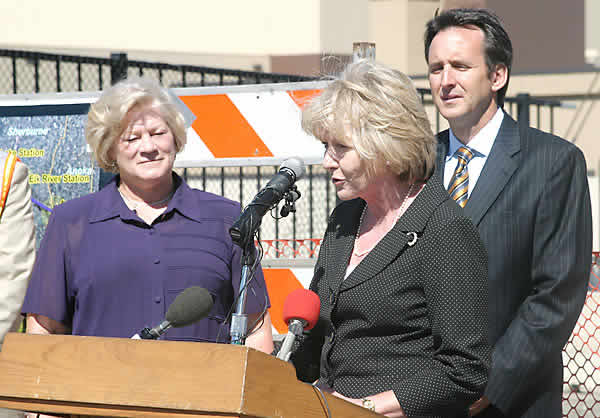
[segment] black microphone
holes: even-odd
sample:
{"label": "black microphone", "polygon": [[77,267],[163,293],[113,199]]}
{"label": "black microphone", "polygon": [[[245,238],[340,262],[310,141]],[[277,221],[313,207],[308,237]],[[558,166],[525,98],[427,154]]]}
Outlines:
{"label": "black microphone", "polygon": [[267,184],[254,198],[247,206],[229,230],[230,235],[234,243],[243,248],[247,248],[255,232],[261,224],[262,218],[270,208],[277,204],[290,190],[296,181],[303,177],[304,173],[304,165],[302,160],[297,157],[293,157],[282,162],[278,171]]}
{"label": "black microphone", "polygon": [[153,328],[145,328],[141,330],[139,334],[134,335],[131,339],[157,339],[167,331],[171,327],[177,328],[189,325],[207,316],[212,308],[214,302],[211,294],[204,288],[197,286],[187,288],[180,293],[170,305],[163,321],[158,325]]}

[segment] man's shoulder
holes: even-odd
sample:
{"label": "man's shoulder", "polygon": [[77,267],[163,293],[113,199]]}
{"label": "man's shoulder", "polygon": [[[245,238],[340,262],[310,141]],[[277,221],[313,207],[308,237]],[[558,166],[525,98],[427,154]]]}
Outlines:
{"label": "man's shoulder", "polygon": [[522,142],[528,146],[533,147],[537,146],[542,147],[550,147],[560,149],[579,149],[576,145],[565,139],[552,133],[546,132],[533,127],[527,127],[525,131],[526,135],[521,138]]}
{"label": "man's shoulder", "polygon": [[585,158],[583,153],[577,145],[563,138],[551,133],[545,132],[536,128],[528,127],[525,131],[525,135],[521,131],[521,149],[526,158],[531,158],[550,161],[550,164],[553,164],[559,160],[567,160],[584,162]]}
{"label": "man's shoulder", "polygon": [[523,126],[520,122],[515,120],[509,115],[505,113],[503,122],[498,135],[517,135],[520,137],[521,147],[526,151],[530,149],[549,148],[566,150],[570,149],[572,150],[579,149],[572,143],[554,134],[529,126]]}

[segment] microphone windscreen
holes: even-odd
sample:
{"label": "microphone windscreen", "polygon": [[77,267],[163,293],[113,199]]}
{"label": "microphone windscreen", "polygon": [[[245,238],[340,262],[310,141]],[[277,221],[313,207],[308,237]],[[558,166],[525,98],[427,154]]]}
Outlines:
{"label": "microphone windscreen", "polygon": [[283,312],[283,319],[286,324],[295,319],[299,319],[306,322],[304,329],[309,330],[315,326],[319,318],[320,306],[320,299],[316,293],[307,289],[297,289],[288,294],[284,303]]}
{"label": "microphone windscreen", "polygon": [[180,293],[170,305],[166,314],[165,319],[175,328],[189,325],[207,316],[212,308],[213,304],[213,299],[211,294],[204,288],[197,286],[187,288]]}
{"label": "microphone windscreen", "polygon": [[298,157],[292,157],[283,161],[280,166],[278,170],[285,169],[289,170],[293,172],[295,177],[295,181],[297,181],[302,178],[303,178],[305,173],[305,169],[303,160]]}

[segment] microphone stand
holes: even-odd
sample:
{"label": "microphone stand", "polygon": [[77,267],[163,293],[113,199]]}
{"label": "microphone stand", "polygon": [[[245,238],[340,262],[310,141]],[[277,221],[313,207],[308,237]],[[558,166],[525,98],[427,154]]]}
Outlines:
{"label": "microphone stand", "polygon": [[[256,230],[260,225],[260,217],[254,226],[252,221],[252,217],[247,225],[242,224],[237,234],[230,230],[230,234],[234,243],[238,244],[242,250],[241,263],[242,267],[241,272],[240,287],[240,291],[235,311],[232,315],[230,327],[230,344],[237,345],[243,345],[247,336],[248,328],[248,318],[246,313],[247,285],[251,278],[252,268],[256,261],[256,251],[253,238]],[[283,197],[285,201],[281,211],[281,216],[285,217],[291,212],[295,212],[295,201],[299,199],[301,195],[297,189],[296,185],[292,185],[289,191],[285,193]]]}
{"label": "microphone stand", "polygon": [[243,345],[247,336],[248,322],[248,318],[246,312],[247,286],[248,282],[251,278],[252,268],[256,260],[256,252],[254,247],[253,240],[250,239],[248,243],[242,247],[241,265],[242,263],[240,286],[240,292],[236,306],[236,310],[232,315],[230,330],[231,344],[238,345]]}

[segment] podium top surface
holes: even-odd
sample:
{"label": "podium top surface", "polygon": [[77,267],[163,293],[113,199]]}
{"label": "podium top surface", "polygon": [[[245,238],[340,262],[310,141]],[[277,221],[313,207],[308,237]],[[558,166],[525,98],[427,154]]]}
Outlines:
{"label": "podium top surface", "polygon": [[[191,416],[278,416],[327,417],[325,402],[312,386],[298,381],[292,365],[248,347],[207,343],[53,335],[36,335],[8,333],[0,356],[0,406],[33,410],[112,416],[170,416],[180,414]],[[338,416],[374,415],[368,411],[326,394],[327,407],[340,410]]]}

